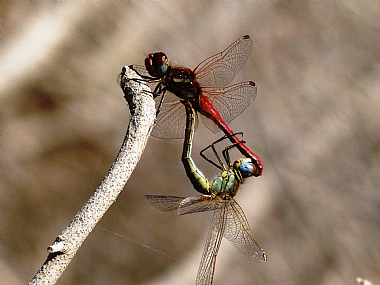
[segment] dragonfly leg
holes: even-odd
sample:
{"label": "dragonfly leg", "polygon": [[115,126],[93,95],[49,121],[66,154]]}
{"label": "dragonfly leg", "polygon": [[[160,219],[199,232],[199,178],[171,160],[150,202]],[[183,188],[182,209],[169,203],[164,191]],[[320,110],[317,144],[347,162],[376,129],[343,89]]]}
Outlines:
{"label": "dragonfly leg", "polygon": [[163,101],[165,96],[166,90],[167,89],[162,89],[160,82],[156,87],[154,91],[154,95],[157,95],[155,96],[154,97],[154,98],[158,96],[159,96],[160,92],[161,94],[162,92],[161,97],[158,107],[157,105],[156,116],[157,117],[159,113],[162,106]]}
{"label": "dragonfly leg", "polygon": [[[201,150],[200,154],[202,158],[203,158],[210,163],[215,166],[219,169],[224,170],[222,161],[221,160],[215,149],[215,147],[214,145],[230,137],[226,136],[228,135],[224,135],[224,136],[214,142],[213,143],[202,150]],[[204,153],[207,149],[212,148],[213,152],[217,159],[219,163],[219,165],[207,157],[206,156]],[[233,133],[232,136],[241,135],[243,136],[243,132],[236,132],[238,133]],[[229,160],[227,161],[223,153],[223,156],[225,159],[228,165],[229,165]],[[245,143],[245,141],[242,141],[238,143]],[[236,144],[238,144],[237,142]]]}
{"label": "dragonfly leg", "polygon": [[230,167],[231,163],[230,165],[230,159],[229,150],[235,147],[237,147],[238,144],[242,144],[247,143],[243,140],[241,141],[240,141],[236,143],[234,143],[226,147],[222,152],[222,154],[225,160]]}
{"label": "dragonfly leg", "polygon": [[[215,149],[214,144],[212,144],[201,150],[200,155],[203,158],[208,162],[215,166],[216,167],[221,170],[223,170],[223,164],[220,160],[219,156],[217,154]],[[203,153],[211,147],[213,151],[213,152],[216,156],[218,159],[219,164],[216,163],[207,157],[205,157],[207,156]]]}
{"label": "dragonfly leg", "polygon": [[[128,67],[133,70],[142,78],[148,81],[159,81],[159,78],[155,78],[155,77],[148,76],[141,74],[138,70],[133,67],[133,65],[132,65],[128,66]],[[125,67],[123,67],[122,72],[122,73],[124,72],[125,74]]]}
{"label": "dragonfly leg", "polygon": [[125,81],[134,81],[139,83],[144,84],[152,82],[159,82],[156,87],[154,92],[150,91],[142,91],[144,92],[151,95],[155,98],[160,95],[161,89],[161,84],[158,79],[151,77],[145,76],[138,72],[138,70],[134,69],[132,65],[128,67],[134,71],[143,79],[137,78],[124,78],[126,71],[126,67],[123,67],[121,72],[118,77],[117,81],[119,85],[123,88]]}

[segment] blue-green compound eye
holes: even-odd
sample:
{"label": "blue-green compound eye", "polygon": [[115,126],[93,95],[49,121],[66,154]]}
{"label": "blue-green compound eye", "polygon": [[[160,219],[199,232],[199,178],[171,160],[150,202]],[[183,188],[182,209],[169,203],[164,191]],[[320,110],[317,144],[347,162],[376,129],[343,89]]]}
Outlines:
{"label": "blue-green compound eye", "polygon": [[240,164],[238,168],[240,172],[241,172],[244,177],[247,177],[253,175],[254,169],[253,165],[250,159],[248,158],[249,159],[244,159],[240,161]]}

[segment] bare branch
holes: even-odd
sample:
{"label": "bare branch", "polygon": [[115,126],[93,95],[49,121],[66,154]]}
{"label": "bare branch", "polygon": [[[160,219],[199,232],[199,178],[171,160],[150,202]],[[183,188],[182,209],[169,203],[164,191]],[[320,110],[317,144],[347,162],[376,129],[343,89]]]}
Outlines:
{"label": "bare branch", "polygon": [[81,245],[92,230],[121,192],[137,164],[145,147],[155,121],[155,106],[151,91],[149,88],[135,72],[127,67],[124,67],[120,76],[120,84],[130,108],[131,115],[128,129],[119,153],[109,171],[94,193],[64,231],[58,236],[52,245],[48,247],[49,254],[46,260],[42,266],[32,279],[29,284],[55,284],[57,280],[61,275],[74,256]]}

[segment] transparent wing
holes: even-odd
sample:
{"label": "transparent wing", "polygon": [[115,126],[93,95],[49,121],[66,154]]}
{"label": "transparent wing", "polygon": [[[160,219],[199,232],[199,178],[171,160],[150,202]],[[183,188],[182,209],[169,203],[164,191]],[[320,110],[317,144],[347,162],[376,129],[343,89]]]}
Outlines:
{"label": "transparent wing", "polygon": [[196,75],[196,79],[200,84],[201,86],[208,87],[224,87],[230,83],[246,61],[251,52],[253,44],[251,37],[247,35],[237,40],[222,52],[210,57],[203,61],[193,70]]}
{"label": "transparent wing", "polygon": [[225,214],[225,207],[226,203],[222,203],[223,207],[219,208],[214,211],[214,215],[212,220],[208,234],[197,275],[196,282],[197,285],[207,285],[212,284],[214,273],[216,258],[218,253],[225,228],[225,219],[222,218]]}
{"label": "transparent wing", "polygon": [[167,196],[157,195],[146,195],[144,196],[148,201],[149,203],[158,209],[164,212],[173,211],[173,210],[177,210],[182,200],[186,199],[186,197]]}
{"label": "transparent wing", "polygon": [[225,222],[225,226],[224,237],[230,241],[233,245],[250,258],[257,262],[266,262],[266,255],[263,249],[259,245],[253,236],[253,235],[247,220],[243,211],[236,201],[232,200],[230,203],[226,203],[226,211],[224,212]]}
{"label": "transparent wing", "polygon": [[[172,92],[166,91],[165,97],[161,108],[156,120],[157,120],[156,125],[153,130],[152,133],[153,136],[159,138],[183,138],[185,133],[186,121],[186,113],[185,108],[181,102],[180,103],[180,98],[173,94]],[[196,131],[198,124],[198,119],[196,114],[194,129]],[[161,97],[157,97],[155,100],[157,106]]]}
{"label": "transparent wing", "polygon": [[201,195],[203,196],[194,196],[188,197],[181,201],[181,202],[178,209],[178,214],[181,215],[199,212],[203,212],[207,211],[214,210],[224,207],[224,205],[226,201],[218,197],[212,198],[211,196],[205,195]]}
{"label": "transparent wing", "polygon": [[152,78],[152,77],[148,72],[145,66],[141,65],[137,65],[133,64],[135,65],[130,65],[129,67],[137,72],[140,76],[145,77],[147,77]]}
{"label": "transparent wing", "polygon": [[[226,87],[222,89],[206,88],[202,88],[202,95],[207,96],[210,101],[214,107],[218,112],[223,121],[227,125],[247,108],[256,97],[257,93],[257,88],[255,83],[251,81],[243,82]],[[220,130],[218,126],[210,119],[205,116],[202,116],[202,121],[205,126],[215,133]]]}
{"label": "transparent wing", "polygon": [[[175,95],[169,91],[165,91],[165,97],[159,113],[156,119],[156,125],[153,130],[152,133],[153,136],[159,138],[183,138],[185,129],[186,121],[186,115],[185,110],[182,103],[180,103],[180,98]],[[162,95],[155,98],[156,108],[157,109],[162,97],[163,92],[160,90],[154,90],[159,83],[159,79],[155,80],[154,79],[150,80],[146,79],[147,83],[153,92],[159,92],[155,95]],[[145,67],[140,65],[133,65],[132,68],[142,76],[144,76],[147,78],[152,78],[149,74]],[[195,130],[198,125],[198,120],[196,120],[195,125]],[[165,86],[160,86],[163,88]]]}
{"label": "transparent wing", "polygon": [[144,80],[148,85],[151,88],[152,92],[154,91],[157,85],[160,81],[159,79],[155,79],[150,75],[146,69],[146,67],[141,65],[131,65],[129,67],[136,71],[139,75],[143,77]]}
{"label": "transparent wing", "polygon": [[183,197],[160,195],[145,195],[144,198],[146,198],[151,205],[164,212],[174,211],[178,209],[178,214],[181,215],[193,213],[213,210],[224,207],[225,201],[218,197],[212,198],[211,196],[203,195],[197,196]]}

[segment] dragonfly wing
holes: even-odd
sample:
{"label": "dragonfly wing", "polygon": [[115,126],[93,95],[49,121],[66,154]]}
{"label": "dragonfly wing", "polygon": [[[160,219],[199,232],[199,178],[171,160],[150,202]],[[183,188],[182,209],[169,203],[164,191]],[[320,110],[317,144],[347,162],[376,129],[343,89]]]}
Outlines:
{"label": "dragonfly wing", "polygon": [[[185,133],[186,123],[186,114],[185,109],[179,98],[171,92],[166,91],[162,106],[156,120],[156,125],[153,130],[152,133],[153,136],[159,138],[183,138]],[[196,131],[198,124],[198,120],[196,117],[194,128]],[[155,99],[157,105],[161,99],[161,95]]]}
{"label": "dragonfly wing", "polygon": [[147,77],[151,78],[152,77],[148,72],[145,66],[141,65],[130,65],[129,67],[135,71],[141,76],[143,77]]}
{"label": "dragonfly wing", "polygon": [[[227,125],[247,108],[256,97],[257,93],[257,88],[255,83],[251,81],[243,82],[226,87],[222,89],[206,88],[202,88],[202,95],[207,96],[211,103],[215,108],[218,112],[222,119]],[[219,131],[219,127],[210,119],[202,115],[202,121],[204,125],[215,133],[215,132]]]}
{"label": "dragonfly wing", "polygon": [[224,237],[230,241],[233,245],[250,258],[257,262],[266,262],[266,255],[263,249],[259,245],[253,236],[253,235],[247,220],[243,211],[234,199],[233,201],[225,205],[227,210],[225,215],[226,219],[226,227],[224,233]]}
{"label": "dragonfly wing", "polygon": [[186,197],[167,196],[157,195],[146,195],[144,196],[148,201],[149,203],[158,209],[164,212],[172,211],[178,209],[179,206],[182,200],[186,199]]}
{"label": "dragonfly wing", "polygon": [[[130,65],[132,66],[128,66],[135,71],[141,76],[143,77],[143,79],[148,85],[152,91],[153,92],[159,82],[159,80],[154,80],[151,75],[150,75],[146,69],[146,67],[141,65]],[[149,78],[151,79],[148,79]]]}
{"label": "dragonfly wing", "polygon": [[210,196],[206,195],[202,195],[200,196],[194,196],[188,197],[182,200],[179,206],[178,210],[178,214],[181,215],[199,212],[202,212],[214,210],[221,208],[223,208],[226,201],[223,200],[218,197],[213,198]]}
{"label": "dragonfly wing", "polygon": [[215,210],[206,241],[196,280],[197,285],[206,285],[212,284],[217,254],[218,253],[225,228],[225,220],[223,217],[225,214],[225,203],[222,203],[223,207],[219,208]]}
{"label": "dragonfly wing", "polygon": [[242,67],[246,61],[251,52],[253,44],[252,39],[246,35],[237,40],[226,49],[224,51],[214,55],[201,62],[193,71],[196,75],[196,79],[200,84],[201,86],[218,87],[222,87],[228,85],[233,79],[237,73]]}
{"label": "dragonfly wing", "polygon": [[221,131],[220,127],[211,119],[205,116],[201,116],[202,122],[206,127],[214,133],[216,133],[220,131]]}

